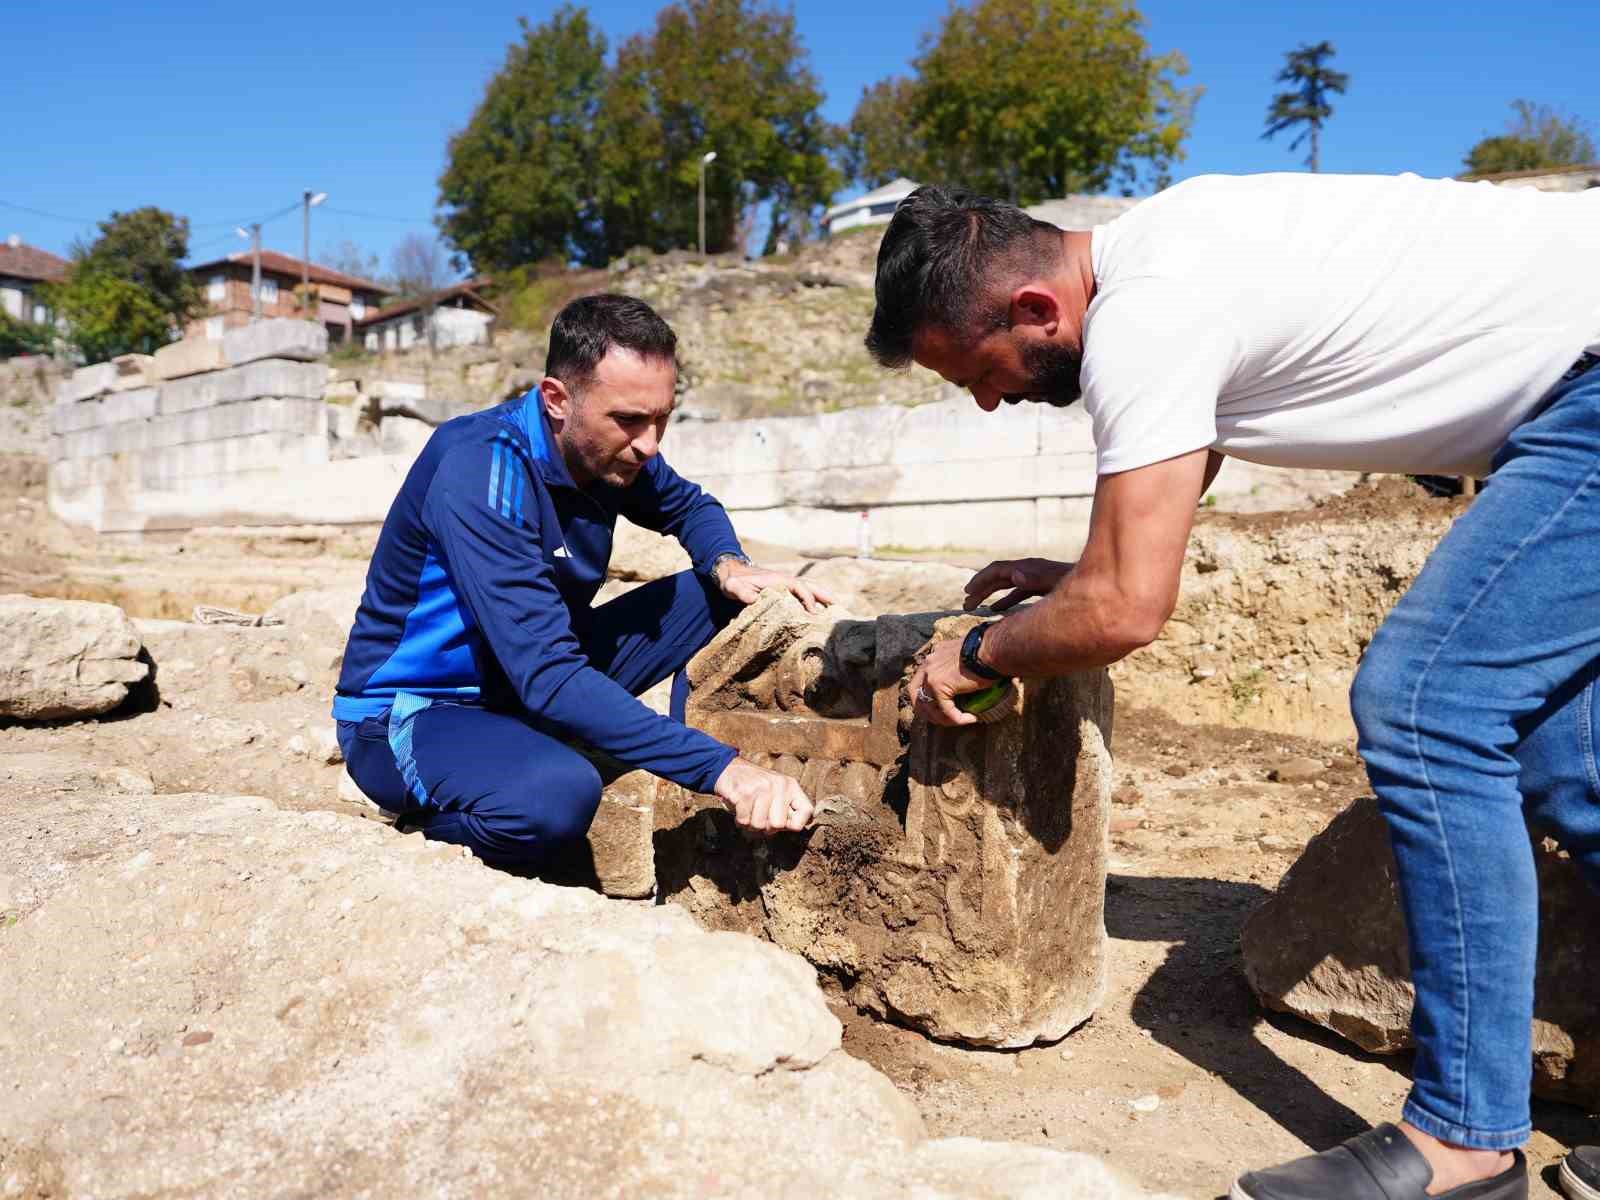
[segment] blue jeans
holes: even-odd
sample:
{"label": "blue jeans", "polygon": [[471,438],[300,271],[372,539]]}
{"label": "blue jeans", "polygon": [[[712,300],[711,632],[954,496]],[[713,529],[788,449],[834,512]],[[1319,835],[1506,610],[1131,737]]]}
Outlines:
{"label": "blue jeans", "polygon": [[[495,711],[476,704],[434,701],[402,693],[389,713],[359,722],[339,721],[338,736],[351,777],[368,797],[428,838],[465,846],[489,865],[526,871],[537,870],[553,852],[585,835],[599,804],[603,781],[591,760],[542,729],[528,713]],[[644,585],[600,607],[576,615],[573,628],[591,664],[636,695],[675,673],[671,716],[682,722],[689,687],[682,668],[740,608],[703,577],[686,572]]]}
{"label": "blue jeans", "polygon": [[1600,375],[1600,368],[1557,386],[1546,409],[1511,435],[1482,494],[1456,522],[1370,645],[1352,689],[1352,705],[1369,774],[1390,829],[1416,984],[1414,1082],[1403,1116],[1428,1134],[1468,1147],[1503,1150],[1520,1145],[1532,1133],[1529,1106],[1538,897],[1528,821],[1555,836],[1596,886],[1600,886],[1600,780],[1595,751],[1600,725],[1595,682],[1600,673]]}

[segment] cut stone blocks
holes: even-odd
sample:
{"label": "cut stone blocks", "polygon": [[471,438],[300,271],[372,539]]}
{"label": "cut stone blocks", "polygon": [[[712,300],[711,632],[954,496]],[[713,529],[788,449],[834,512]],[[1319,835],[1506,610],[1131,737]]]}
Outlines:
{"label": "cut stone blocks", "polygon": [[126,354],[113,358],[111,361],[116,370],[116,376],[111,391],[116,392],[153,387],[160,380],[155,370],[153,356],[142,354]]}
{"label": "cut stone blocks", "polygon": [[265,397],[321,398],[329,368],[320,364],[268,359],[209,373],[167,381],[160,389],[159,412],[172,413]]}
{"label": "cut stone blocks", "polygon": [[[1412,1045],[1410,1027],[1414,998],[1408,944],[1388,828],[1373,798],[1357,801],[1311,841],[1271,896],[1247,918],[1241,935],[1245,975],[1262,1004],[1323,1025],[1371,1053],[1396,1053]],[[1550,843],[1535,842],[1534,853],[1540,893],[1539,940],[1533,1023],[1533,1094],[1594,1109],[1600,1102],[1600,989],[1596,989],[1596,962],[1600,960],[1600,897],[1585,884],[1577,865]]]}
{"label": "cut stone blocks", "polygon": [[60,384],[58,390],[58,402],[71,403],[106,394],[113,390],[117,377],[117,369],[112,363],[106,362],[78,368],[71,376]]}
{"label": "cut stone blocks", "polygon": [[322,358],[327,352],[327,331],[320,323],[290,318],[272,318],[226,331],[222,340],[223,355],[228,365],[240,365],[266,359],[310,361]]}
{"label": "cut stone blocks", "polygon": [[809,617],[791,598],[769,593],[751,606],[690,663],[690,722],[737,747],[749,759],[795,777],[823,810],[816,828],[759,843],[742,839],[720,801],[663,784],[656,799],[657,869],[660,892],[712,927],[754,933],[809,958],[856,1006],[944,1039],[985,1046],[1018,1047],[1061,1038],[1093,1014],[1103,995],[1105,974],[1104,886],[1111,771],[1108,749],[1113,694],[1104,670],[1054,680],[1022,680],[1018,714],[992,725],[949,729],[914,720],[905,690],[914,664],[932,640],[960,637],[977,618],[954,613],[882,617],[874,621]]}
{"label": "cut stone blocks", "polygon": [[427,390],[423,383],[408,381],[384,380],[374,380],[366,382],[365,389],[366,394],[379,400],[400,401],[420,401],[426,398]]}
{"label": "cut stone blocks", "polygon": [[290,433],[326,436],[328,428],[328,407],[320,400],[285,397],[264,397],[244,402],[156,415],[150,422],[150,446],[161,447],[204,442],[261,433]]}
{"label": "cut stone blocks", "polygon": [[164,381],[219,370],[227,365],[221,342],[202,338],[187,338],[157,349],[153,357],[156,374]]}

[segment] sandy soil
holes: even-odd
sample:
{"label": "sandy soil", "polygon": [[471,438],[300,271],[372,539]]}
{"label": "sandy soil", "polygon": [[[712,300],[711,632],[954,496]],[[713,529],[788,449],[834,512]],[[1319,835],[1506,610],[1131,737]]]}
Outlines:
{"label": "sandy soil", "polygon": [[[1230,705],[1171,705],[1195,723],[1181,724],[1151,706],[1148,691],[1117,713],[1113,749],[1118,761],[1107,920],[1111,941],[1111,987],[1101,1013],[1059,1045],[1016,1052],[980,1052],[931,1043],[919,1035],[845,1012],[847,1049],[884,1070],[919,1105],[933,1136],[974,1135],[1091,1152],[1153,1188],[1198,1198],[1224,1195],[1235,1173],[1333,1144],[1376,1121],[1394,1118],[1407,1086],[1405,1059],[1373,1059],[1306,1023],[1262,1012],[1241,974],[1238,935],[1245,914],[1276,883],[1312,834],[1368,787],[1342,712],[1299,708],[1289,728],[1317,733],[1316,712],[1327,712],[1320,737],[1268,731],[1279,708],[1237,700]],[[0,590],[114,600],[136,617],[158,669],[156,683],[103,721],[0,727],[0,793],[43,773],[74,787],[259,794],[291,809],[337,808],[341,767],[324,762],[318,746],[342,646],[327,628],[218,628],[181,621],[200,602],[259,611],[290,591],[360,583],[371,532],[251,539],[193,536],[162,543],[97,542],[65,531],[44,514],[39,467],[0,458]],[[1596,1138],[1595,1122],[1575,1108],[1536,1103],[1537,1132],[1529,1148],[1536,1197],[1554,1196],[1554,1164],[1573,1141]],[[1397,494],[1276,521],[1279,535],[1323,539],[1330,524],[1345,528],[1413,522],[1414,497]],[[1295,785],[1269,782],[1268,774],[1291,758],[1324,764],[1316,778]],[[1270,622],[1274,608],[1257,604],[1250,619]]]}

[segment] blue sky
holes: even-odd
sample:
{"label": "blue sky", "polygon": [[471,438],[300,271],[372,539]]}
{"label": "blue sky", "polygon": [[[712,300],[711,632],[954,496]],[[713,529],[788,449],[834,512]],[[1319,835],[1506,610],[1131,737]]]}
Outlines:
{"label": "blue sky", "polygon": [[[312,251],[349,239],[383,257],[412,229],[427,233],[448,137],[465,123],[524,15],[537,24],[555,7],[486,0],[417,7],[288,2],[269,5],[62,1],[8,6],[0,37],[6,44],[7,169],[0,176],[0,232],[60,253],[110,211],[154,204],[190,216],[197,260],[246,247],[232,227],[296,203],[305,187],[329,192],[327,204],[312,213]],[[1325,133],[1323,170],[1452,174],[1472,141],[1503,126],[1512,100],[1524,96],[1600,123],[1600,88],[1593,82],[1600,38],[1592,4],[1539,0],[1516,3],[1219,3],[1214,0],[1143,0],[1149,38],[1156,51],[1181,50],[1192,64],[1188,81],[1206,88],[1179,175],[1300,168],[1286,141],[1261,142],[1262,119],[1284,51],[1303,41],[1332,40],[1352,84]],[[942,0],[911,0],[891,5],[798,0],[793,9],[834,120],[846,121],[864,85],[907,68],[921,37],[946,9]],[[657,4],[631,1],[588,6],[613,43],[652,24]],[[264,228],[264,245],[299,254],[299,208]],[[1018,62],[1016,87],[1027,88],[1029,64]]]}

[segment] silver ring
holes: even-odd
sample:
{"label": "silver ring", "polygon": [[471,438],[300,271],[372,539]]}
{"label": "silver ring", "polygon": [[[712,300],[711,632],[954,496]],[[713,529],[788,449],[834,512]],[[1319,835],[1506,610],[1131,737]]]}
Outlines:
{"label": "silver ring", "polygon": [[918,701],[924,703],[934,703],[934,696],[928,691],[925,685],[919,685],[917,696]]}

